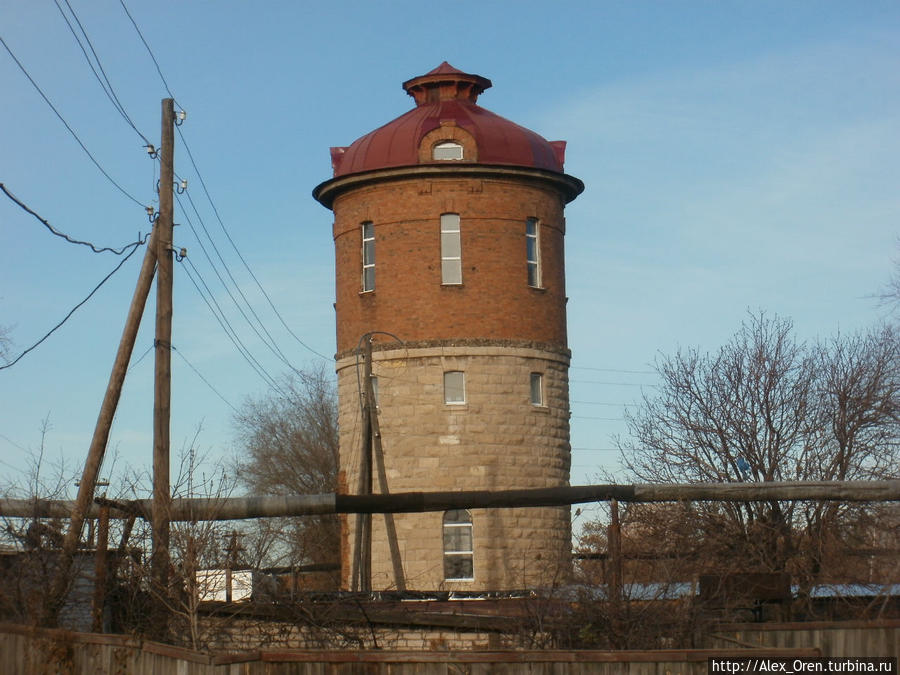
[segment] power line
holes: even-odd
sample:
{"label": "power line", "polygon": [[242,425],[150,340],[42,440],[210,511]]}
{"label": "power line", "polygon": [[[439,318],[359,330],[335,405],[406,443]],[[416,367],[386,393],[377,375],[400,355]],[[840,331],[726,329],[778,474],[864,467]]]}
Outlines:
{"label": "power line", "polygon": [[0,185],[0,190],[12,201],[43,224],[52,234],[64,239],[69,243],[86,246],[92,249],[94,253],[110,252],[116,255],[123,255],[125,251],[142,243],[139,233],[139,240],[128,244],[116,249],[108,247],[98,247],[89,242],[74,239],[63,233],[57,230],[45,219],[39,215],[11,193],[2,182]]}
{"label": "power line", "polygon": [[[96,68],[68,17],[57,0],[53,0],[80,48],[91,70],[107,97],[119,113],[144,142],[146,146],[151,145],[147,137],[141,133],[125,110],[114,89],[103,67],[99,57],[91,41],[77,15],[68,0],[64,1],[88,45],[96,63]],[[102,80],[98,72],[97,67],[102,75]]]}
{"label": "power line", "polygon": [[618,448],[602,448],[580,447],[573,447],[572,451],[597,452],[618,452],[622,449]]}
{"label": "power line", "polygon": [[182,353],[173,346],[172,349],[194,372],[214,393],[236,413],[240,412],[203,376],[198,369],[194,367]]}
{"label": "power line", "polygon": [[178,127],[178,133],[180,137],[205,194],[210,204],[224,234],[246,269],[282,325],[293,338],[302,346],[314,354],[328,361],[333,361],[333,359],[322,354],[311,347],[298,337],[288,325],[281,314],[277,309],[270,297],[254,273],[231,237],[213,201],[182,131]]}
{"label": "power line", "polygon": [[176,194],[177,201],[188,222],[190,228],[198,242],[205,257],[228,295],[242,316],[257,336],[276,357],[295,372],[299,372],[290,362],[278,346],[271,334],[265,326],[238,284],[220,253],[208,231],[188,191],[187,193],[188,199],[200,224],[229,279],[262,330],[266,337],[261,334],[229,289],[228,285],[219,272],[217,267],[210,256],[191,220],[184,208],[178,195]]}
{"label": "power line", "polygon": [[19,68],[46,103],[56,115],[92,162],[109,182],[121,192],[125,196],[132,201],[143,208],[144,206],[141,202],[127,191],[117,182],[112,177],[102,166],[81,140],[77,134],[65,119],[21,63],[0,35],[0,42],[9,54]]}
{"label": "power line", "polygon": [[162,72],[158,62],[152,50],[143,35],[140,29],[125,4],[124,0],[120,0],[120,4],[134,27],[138,35],[148,52],[164,85],[169,96],[174,102],[175,98]]}
{"label": "power line", "polygon": [[143,360],[153,349],[155,345],[151,344],[139,358],[131,364],[126,372],[129,372],[140,364]]}
{"label": "power line", "polygon": [[[231,237],[214,203],[188,143],[179,125],[177,131],[204,192],[210,204],[223,232],[244,266],[284,328],[298,343],[312,353],[327,361],[333,361],[333,357],[328,357],[309,346],[290,328],[241,253]],[[138,25],[125,4],[124,0],[119,0],[122,7],[135,29],[152,60],[169,95],[174,101],[175,97],[165,78],[158,61]]]}
{"label": "power line", "polygon": [[[192,283],[229,339],[241,355],[251,367],[266,383],[270,387],[283,396],[287,395],[278,385],[276,381],[253,356],[237,335],[208,286],[190,259],[188,259],[188,266],[183,268]],[[192,274],[191,268],[206,290],[205,294]]]}
{"label": "power line", "polygon": [[84,299],[77,304],[69,311],[63,319],[59,322],[34,344],[23,351],[18,357],[8,364],[0,366],[0,370],[11,368],[27,354],[37,347],[59,328],[82,306],[98,291],[100,287],[117,272],[134,253],[141,244],[145,243],[146,239],[144,241],[135,243],[130,253],[123,258],[116,267],[99,282]]}
{"label": "power line", "polygon": [[628,374],[636,374],[657,375],[658,373],[653,370],[632,370],[620,369],[604,368],[581,366],[571,366],[570,370],[585,370],[601,372],[608,372]]}
{"label": "power line", "polygon": [[655,384],[639,383],[618,382],[610,381],[591,381],[571,380],[570,383],[583,384],[593,384],[611,386],[645,387],[652,388],[656,388],[659,386]]}

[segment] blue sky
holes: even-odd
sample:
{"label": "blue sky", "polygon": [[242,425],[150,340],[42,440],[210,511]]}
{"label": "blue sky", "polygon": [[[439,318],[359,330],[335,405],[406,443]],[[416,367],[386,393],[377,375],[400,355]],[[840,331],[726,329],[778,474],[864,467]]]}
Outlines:
{"label": "blue sky", "polygon": [[[344,145],[411,108],[399,84],[444,62],[493,79],[480,104],[553,140],[568,140],[567,171],[583,180],[588,188],[567,210],[567,262],[572,392],[573,483],[589,482],[603,469],[617,471],[612,435],[623,432],[622,408],[653,389],[652,360],[682,345],[714,350],[732,335],[749,310],[763,309],[793,318],[798,336],[808,340],[861,329],[887,317],[871,296],[888,281],[896,258],[900,200],[900,6],[895,2],[484,2],[430,3],[168,1],[153,3],[126,1],[187,118],[182,130],[227,231],[295,334],[322,355],[334,352],[333,259],[329,212],[310,198],[312,187],[330,176],[329,145]],[[40,422],[49,417],[46,452],[81,469],[139,268],[141,250],[62,328],[12,368],[0,371],[0,478],[20,478],[41,439]],[[6,52],[0,48],[0,182],[58,229],[101,245],[122,245],[150,229],[145,212],[103,177]],[[142,204],[154,203],[157,173],[139,137],[106,98],[56,6],[50,1],[0,4],[0,35],[109,175]],[[216,456],[234,453],[231,407],[266,393],[266,384],[239,356],[184,273],[176,267],[172,439],[176,454],[202,425],[198,446]],[[119,260],[65,244],[0,194],[0,325],[10,326],[15,357],[63,317]],[[71,1],[125,110],[142,133],[158,144],[163,83],[118,0]],[[322,362],[283,329],[221,230],[183,146],[176,146],[176,166],[201,214],[176,212],[177,240],[225,307],[230,306],[186,221],[205,225],[238,282],[291,362],[302,369]],[[151,462],[152,353],[130,370],[109,448],[119,467],[147,468]],[[284,370],[232,308],[228,317],[265,369],[276,376]],[[152,298],[135,351],[135,361],[152,346]],[[212,391],[180,356],[184,357],[216,390]]]}

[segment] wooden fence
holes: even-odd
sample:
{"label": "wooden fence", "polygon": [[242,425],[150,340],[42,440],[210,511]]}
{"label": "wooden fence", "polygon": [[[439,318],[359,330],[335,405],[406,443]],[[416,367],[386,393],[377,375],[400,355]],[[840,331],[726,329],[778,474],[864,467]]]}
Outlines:
{"label": "wooden fence", "polygon": [[751,649],[732,646],[716,649],[637,651],[414,651],[335,650],[331,651],[286,650],[207,654],[117,635],[99,635],[0,624],[0,672],[21,675],[67,675],[71,674],[152,675],[167,673],[182,675],[308,675],[330,673],[338,675],[361,673],[368,675],[441,675],[453,673],[468,673],[472,675],[527,673],[538,675],[626,674],[637,675],[664,673],[690,675],[706,675],[708,658],[727,658],[753,656],[789,658],[819,656],[823,653],[815,648],[773,648]]}
{"label": "wooden fence", "polygon": [[67,632],[0,623],[0,673],[22,675],[74,675],[78,674],[147,675],[174,673],[181,675],[309,675],[326,673],[338,675],[361,673],[368,675],[442,675],[461,672],[473,675],[528,673],[537,675],[630,674],[706,675],[708,658],[762,657],[865,656],[900,657],[900,620],[870,622],[861,621],[776,624],[723,624],[706,635],[706,649],[631,651],[524,651],[512,650],[485,651],[271,650],[209,654],[123,636]]}
{"label": "wooden fence", "polygon": [[881,620],[875,621],[809,622],[722,625],[708,635],[706,647],[733,646],[781,648],[801,648],[814,646],[822,650],[822,656],[845,657],[875,656],[900,658],[900,620]]}

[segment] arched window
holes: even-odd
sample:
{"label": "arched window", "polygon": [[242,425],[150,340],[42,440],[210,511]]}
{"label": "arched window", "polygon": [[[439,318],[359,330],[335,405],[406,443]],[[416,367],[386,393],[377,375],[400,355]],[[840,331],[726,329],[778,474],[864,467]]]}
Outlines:
{"label": "arched window", "polygon": [[473,527],[470,513],[463,509],[445,511],[443,518],[444,578],[449,581],[470,581],[474,579],[473,551]]}
{"label": "arched window", "polygon": [[463,160],[463,146],[458,143],[451,141],[446,141],[437,144],[433,147],[432,156],[433,160]]}

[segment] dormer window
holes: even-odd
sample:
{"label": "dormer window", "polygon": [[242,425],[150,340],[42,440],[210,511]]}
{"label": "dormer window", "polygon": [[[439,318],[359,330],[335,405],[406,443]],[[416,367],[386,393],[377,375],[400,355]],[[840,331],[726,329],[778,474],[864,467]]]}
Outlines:
{"label": "dormer window", "polygon": [[432,156],[434,160],[463,160],[463,146],[455,142],[448,141],[446,142],[441,142],[434,146]]}

